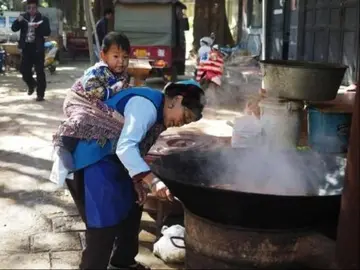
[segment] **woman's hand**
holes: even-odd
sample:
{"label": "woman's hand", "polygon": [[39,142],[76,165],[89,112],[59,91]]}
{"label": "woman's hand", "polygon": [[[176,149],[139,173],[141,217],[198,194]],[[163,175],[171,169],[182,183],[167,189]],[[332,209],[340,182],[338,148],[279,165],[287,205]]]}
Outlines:
{"label": "woman's hand", "polygon": [[138,182],[140,183],[134,183],[134,188],[136,193],[138,197],[138,200],[135,202],[141,206],[146,202],[147,197],[147,193],[148,193],[145,187],[144,187],[142,182]]}
{"label": "woman's hand", "polygon": [[158,180],[159,182],[156,183],[152,188],[152,194],[160,199],[166,199],[170,201],[173,201],[174,198],[173,197],[169,190],[162,181]]}
{"label": "woman's hand", "polygon": [[173,201],[173,197],[168,189],[163,182],[152,173],[151,173],[147,175],[143,180],[149,187],[153,195],[161,199],[167,199],[171,201]]}
{"label": "woman's hand", "polygon": [[123,87],[124,89],[124,85],[125,85],[123,81],[119,81],[117,82],[113,85],[110,87],[113,91],[114,92],[119,92]]}

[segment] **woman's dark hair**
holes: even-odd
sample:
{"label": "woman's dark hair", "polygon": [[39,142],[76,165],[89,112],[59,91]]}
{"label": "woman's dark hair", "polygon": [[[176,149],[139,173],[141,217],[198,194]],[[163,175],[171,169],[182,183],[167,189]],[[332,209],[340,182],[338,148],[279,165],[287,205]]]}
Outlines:
{"label": "woman's dark hair", "polygon": [[112,8],[106,8],[104,11],[104,16],[111,14],[114,14],[114,12]]}
{"label": "woman's dark hair", "polygon": [[126,35],[123,34],[118,32],[109,32],[105,37],[103,41],[102,47],[102,51],[106,54],[112,45],[116,45],[121,49],[125,51],[129,54],[130,52],[130,42]]}
{"label": "woman's dark hair", "polygon": [[194,83],[188,81],[186,82],[169,83],[164,89],[166,97],[173,98],[179,95],[183,96],[182,105],[187,108],[191,110],[196,116],[196,120],[200,120],[202,117],[202,112],[204,108],[205,104],[205,96],[204,92],[198,84],[194,80]]}

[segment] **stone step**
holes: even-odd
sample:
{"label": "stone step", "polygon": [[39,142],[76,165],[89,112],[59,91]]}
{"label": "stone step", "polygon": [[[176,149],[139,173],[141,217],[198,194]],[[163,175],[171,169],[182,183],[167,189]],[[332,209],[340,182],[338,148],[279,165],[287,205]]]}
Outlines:
{"label": "stone step", "polygon": [[64,251],[62,252],[54,252],[50,253],[51,263],[52,270],[53,269],[79,269],[79,267],[81,256],[81,252],[79,251]]}
{"label": "stone step", "polygon": [[85,229],[85,225],[80,216],[59,216],[61,217],[56,217],[52,219],[52,227],[54,232],[69,232],[84,231]]}
{"label": "stone step", "polygon": [[0,268],[3,269],[50,269],[51,267],[50,261],[50,257],[49,253],[35,253],[31,254],[23,253],[19,253],[21,254],[4,255],[0,255]]}
{"label": "stone step", "polygon": [[[30,238],[27,236],[22,236],[11,234],[7,234],[9,235],[3,236],[1,237],[0,242],[0,255],[10,254],[21,253],[26,253],[30,251]],[[0,270],[2,266],[0,264]]]}
{"label": "stone step", "polygon": [[45,252],[50,251],[54,252],[61,251],[71,251],[82,250],[81,242],[79,233],[75,232],[68,232],[64,233],[42,233],[31,236],[30,241],[30,252]]}

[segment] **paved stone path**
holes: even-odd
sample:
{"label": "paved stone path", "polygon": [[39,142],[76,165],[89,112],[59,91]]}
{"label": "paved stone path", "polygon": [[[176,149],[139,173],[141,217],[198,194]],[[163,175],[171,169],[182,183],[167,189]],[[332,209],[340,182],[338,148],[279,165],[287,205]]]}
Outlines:
{"label": "paved stone path", "polygon": [[[81,251],[84,246],[84,225],[78,215],[68,216],[61,215],[50,219],[49,222],[50,230],[30,235],[12,235],[2,236],[0,250],[0,265],[1,269],[77,269],[79,262]],[[174,267],[166,265],[161,261],[153,256],[148,248],[155,241],[155,236],[147,231],[142,230],[140,234],[140,253],[138,256],[139,261],[143,262],[157,269],[168,269]],[[144,218],[149,220],[148,216],[144,213]]]}

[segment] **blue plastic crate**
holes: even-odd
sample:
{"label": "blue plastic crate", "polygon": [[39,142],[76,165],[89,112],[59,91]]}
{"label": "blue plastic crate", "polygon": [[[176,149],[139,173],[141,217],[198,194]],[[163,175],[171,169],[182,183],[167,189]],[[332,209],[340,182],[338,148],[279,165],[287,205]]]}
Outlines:
{"label": "blue plastic crate", "polygon": [[313,108],[308,108],[308,143],[311,148],[316,151],[326,153],[346,153],[348,148],[351,123],[352,116],[350,113],[328,112],[322,112]]}

